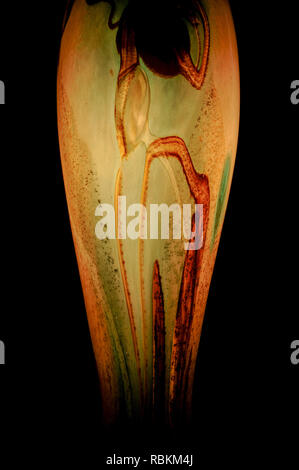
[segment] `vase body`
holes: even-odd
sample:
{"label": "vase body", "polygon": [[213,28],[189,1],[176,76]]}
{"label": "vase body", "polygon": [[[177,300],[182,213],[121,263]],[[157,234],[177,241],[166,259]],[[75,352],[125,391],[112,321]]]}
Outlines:
{"label": "vase body", "polygon": [[[207,0],[187,2],[188,7],[174,14],[170,2],[168,13],[164,6],[160,19],[158,1],[155,12],[135,14],[136,3],[127,1],[93,2],[75,0],[69,12],[62,37],[58,73],[58,125],[62,166],[72,231],[93,346],[99,373],[105,422],[110,423],[123,416],[130,420],[164,422],[175,425],[190,414],[194,372],[204,313],[232,179],[237,145],[239,118],[239,76],[236,40],[229,4],[226,0]],[[184,217],[176,219],[175,210],[189,208],[191,231],[183,230]],[[157,212],[155,220],[158,226],[150,227],[152,206]],[[179,237],[173,226],[178,220],[181,224]],[[162,210],[168,210],[168,218],[162,220]]]}

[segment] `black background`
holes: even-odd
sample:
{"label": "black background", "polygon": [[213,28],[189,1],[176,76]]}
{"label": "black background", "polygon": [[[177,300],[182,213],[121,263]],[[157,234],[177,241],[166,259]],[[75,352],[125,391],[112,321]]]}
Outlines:
{"label": "black background", "polygon": [[231,0],[239,47],[241,82],[241,113],[239,146],[231,194],[208,302],[199,352],[194,397],[193,425],[175,436],[146,429],[137,437],[131,429],[104,432],[101,423],[101,407],[97,376],[69,224],[60,163],[56,118],[56,71],[65,2],[24,2],[0,5],[0,78],[6,84],[6,105],[0,108],[1,162],[1,268],[2,273],[1,290],[0,338],[6,345],[6,365],[0,367],[0,459],[9,456],[7,469],[16,462],[28,462],[34,467],[45,463],[73,465],[80,458],[84,459],[84,468],[102,468],[106,457],[112,451],[121,455],[140,455],[158,447],[164,454],[168,450],[187,450],[194,453],[196,466],[207,468],[215,463],[243,466],[247,463],[295,462],[298,433],[299,367],[290,363],[290,343],[299,337],[297,288],[297,199],[298,119],[299,107],[290,103],[290,83],[299,78],[297,26],[299,9],[296,1],[286,1],[278,7],[271,1],[255,2]]}

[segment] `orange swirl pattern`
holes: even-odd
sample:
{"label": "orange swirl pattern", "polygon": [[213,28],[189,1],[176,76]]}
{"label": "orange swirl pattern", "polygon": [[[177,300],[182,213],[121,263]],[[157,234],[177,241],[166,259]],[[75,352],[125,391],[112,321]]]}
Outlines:
{"label": "orange swirl pattern", "polygon": [[[169,404],[169,412],[171,416],[175,414],[181,400],[178,396],[183,384],[187,379],[186,367],[190,334],[194,312],[195,291],[200,273],[201,257],[199,252],[187,252],[184,268],[174,336],[171,366],[171,376]],[[185,143],[178,136],[156,139],[148,148],[145,165],[142,191],[141,204],[145,205],[149,173],[151,163],[154,158],[175,158],[180,162],[193,198],[197,204],[203,204],[204,226],[203,237],[205,241],[209,212],[209,186],[207,176],[196,173]],[[119,71],[115,105],[115,120],[119,147],[122,158],[128,158],[124,118],[129,87],[135,75],[139,60],[135,42],[135,33],[125,25],[122,30],[121,62]],[[156,261],[154,271],[153,288],[155,293],[153,298],[154,346],[154,369],[153,373],[154,407],[156,416],[161,414],[163,406],[161,402],[164,392],[160,389],[165,387],[164,381],[166,364],[162,364],[166,354],[162,347],[166,340],[161,337],[165,334],[163,326],[164,312],[162,299],[163,295],[159,272],[158,261]],[[200,66],[194,66],[190,54],[177,52],[177,57],[181,73],[195,89],[200,90],[203,84],[207,72],[210,42],[209,24],[207,16],[201,4],[197,2],[204,29],[204,36],[203,55]],[[118,250],[122,277],[127,303],[136,359],[140,378],[141,370],[136,335],[136,330],[132,308],[121,239],[118,239]],[[148,387],[147,380],[147,370],[148,366],[147,353],[146,331],[148,327],[145,315],[143,264],[143,240],[139,242],[139,253],[143,334],[143,346],[145,357],[144,382],[139,384],[142,398]],[[121,193],[121,169],[117,175],[115,195],[115,208],[117,213],[117,200]],[[198,62],[200,55],[200,38],[198,34]],[[193,23],[197,26],[198,19],[193,18]]]}

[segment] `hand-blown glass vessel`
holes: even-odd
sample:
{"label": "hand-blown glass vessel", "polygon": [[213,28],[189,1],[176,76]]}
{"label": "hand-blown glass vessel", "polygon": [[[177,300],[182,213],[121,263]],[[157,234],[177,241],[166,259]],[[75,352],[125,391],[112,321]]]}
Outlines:
{"label": "hand-blown glass vessel", "polygon": [[124,415],[133,420],[163,422],[175,425],[190,414],[195,364],[207,298],[230,188],[237,146],[239,118],[239,74],[237,48],[233,22],[228,0],[98,1],[74,0],[69,3],[65,18],[58,71],[58,122],[62,166],[72,230],[92,340],[99,373],[105,421],[109,424]]}

